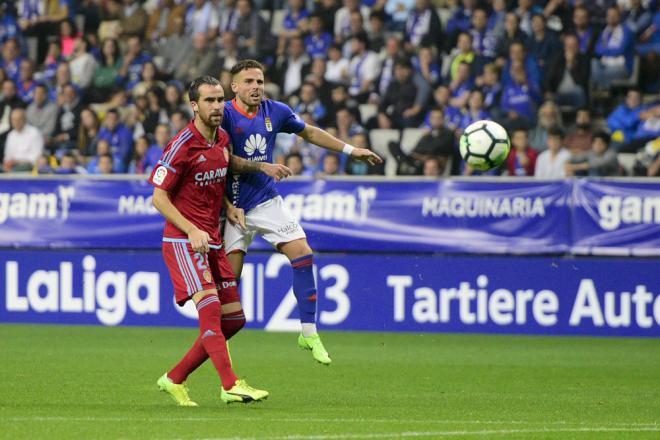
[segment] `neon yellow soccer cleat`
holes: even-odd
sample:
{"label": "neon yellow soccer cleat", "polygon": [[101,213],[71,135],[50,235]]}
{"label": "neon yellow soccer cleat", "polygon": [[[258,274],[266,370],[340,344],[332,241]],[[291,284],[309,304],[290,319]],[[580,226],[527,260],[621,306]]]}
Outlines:
{"label": "neon yellow soccer cleat", "polygon": [[221,400],[228,404],[238,402],[243,403],[256,402],[266,400],[270,394],[267,391],[256,389],[250,386],[243,380],[239,379],[235,383],[231,389],[226,391],[221,387]]}
{"label": "neon yellow soccer cleat", "polygon": [[301,332],[298,339],[298,344],[300,348],[307,350],[311,350],[313,356],[315,360],[322,364],[326,365],[330,365],[332,361],[321,340],[318,334],[313,335],[309,337],[304,337]]}
{"label": "neon yellow soccer cleat", "polygon": [[187,386],[185,384],[175,384],[167,377],[167,373],[166,373],[158,379],[157,384],[161,391],[167,392],[172,398],[179,406],[190,407],[196,407],[199,405],[193,401],[189,398]]}

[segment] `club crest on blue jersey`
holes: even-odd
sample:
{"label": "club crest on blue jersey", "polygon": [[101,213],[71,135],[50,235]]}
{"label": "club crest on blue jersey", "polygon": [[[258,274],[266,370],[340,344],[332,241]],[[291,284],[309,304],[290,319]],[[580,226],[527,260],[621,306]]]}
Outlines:
{"label": "club crest on blue jersey", "polygon": [[272,128],[273,130],[271,119],[268,117],[266,117],[265,120],[265,125],[266,129],[268,132],[272,132]]}

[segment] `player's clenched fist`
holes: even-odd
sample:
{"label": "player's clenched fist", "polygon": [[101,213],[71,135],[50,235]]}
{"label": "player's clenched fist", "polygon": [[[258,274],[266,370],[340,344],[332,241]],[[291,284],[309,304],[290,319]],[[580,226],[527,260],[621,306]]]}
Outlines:
{"label": "player's clenched fist", "polygon": [[194,229],[188,234],[188,238],[192,247],[195,252],[207,253],[209,249],[209,243],[210,237],[208,233],[199,229]]}
{"label": "player's clenched fist", "polygon": [[293,172],[289,168],[284,165],[280,164],[274,164],[262,162],[262,172],[273,178],[277,181],[279,181],[284,178],[291,176]]}

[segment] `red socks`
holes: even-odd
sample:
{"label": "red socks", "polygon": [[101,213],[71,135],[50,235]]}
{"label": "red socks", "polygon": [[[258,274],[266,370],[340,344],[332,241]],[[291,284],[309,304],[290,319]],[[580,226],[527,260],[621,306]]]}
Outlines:
{"label": "red socks", "polygon": [[217,295],[212,294],[204,297],[197,305],[199,315],[200,335],[191,349],[167,376],[175,383],[180,383],[206,359],[205,355],[210,357],[220,377],[225,390],[232,388],[238,378],[233,371],[226,346],[226,341],[220,325],[221,319],[221,306]]}
{"label": "red socks", "polygon": [[192,347],[181,360],[168,374],[169,379],[176,384],[180,384],[186,380],[189,374],[190,374],[205,362],[208,356],[201,342],[201,337],[198,337],[195,341]]}
{"label": "red socks", "polygon": [[[217,296],[213,295],[208,295],[201,300],[198,304],[198,308],[200,324],[200,335],[195,341],[192,347],[181,360],[167,375],[173,383],[180,384],[185,381],[190,374],[200,366],[209,358],[209,354],[202,340],[202,336],[206,331],[210,329],[214,331],[212,327],[207,326],[207,321],[215,319],[216,324],[218,322],[217,317],[221,312]],[[226,314],[221,317],[220,321],[221,325],[220,328],[225,340],[228,340],[244,327],[246,321],[244,313],[241,309],[240,311]],[[229,377],[227,381],[233,380],[230,384],[223,381],[223,386],[226,390],[230,388],[235,384],[236,377],[231,368],[231,364],[227,355],[227,364],[230,371],[226,373]],[[215,366],[222,378],[226,371],[221,372],[214,361]],[[223,340],[222,345],[226,354],[226,346]],[[216,342],[208,340],[207,344],[215,344]],[[215,330],[218,326],[214,326]],[[229,388],[225,387],[229,384]]]}
{"label": "red socks", "polygon": [[244,327],[246,320],[245,316],[242,310],[241,311],[223,314],[221,320],[221,326],[222,332],[226,340],[228,340]]}

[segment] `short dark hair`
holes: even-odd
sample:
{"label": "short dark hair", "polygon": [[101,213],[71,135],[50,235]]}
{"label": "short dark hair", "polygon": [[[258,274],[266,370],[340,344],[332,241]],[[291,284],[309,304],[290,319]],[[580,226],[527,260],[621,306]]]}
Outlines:
{"label": "short dark hair", "polygon": [[610,134],[603,130],[601,130],[596,132],[593,136],[593,140],[597,139],[601,139],[606,145],[609,145],[610,141]]}
{"label": "short dark hair", "polygon": [[408,57],[404,56],[400,56],[396,58],[395,62],[395,66],[403,67],[405,68],[412,69],[413,67],[412,61]]}
{"label": "short dark hair", "polygon": [[297,158],[302,162],[303,162],[303,158],[301,154],[298,152],[292,152],[288,154],[287,154],[285,158],[285,163],[288,159],[293,158]]}
{"label": "short dark hair", "polygon": [[245,70],[252,69],[258,69],[264,72],[264,66],[259,62],[255,60],[251,59],[246,59],[240,61],[234,65],[231,69],[230,73],[234,76],[239,73]]}
{"label": "short dark hair", "polygon": [[200,96],[199,91],[200,87],[205,84],[215,86],[222,86],[220,82],[217,78],[207,75],[195,78],[190,84],[188,90],[189,99],[191,102],[198,101]]}
{"label": "short dark hair", "polygon": [[375,18],[384,22],[386,21],[386,17],[383,11],[372,11],[369,16],[369,19]]}
{"label": "short dark hair", "polygon": [[320,13],[316,12],[314,12],[309,15],[309,19],[318,19],[323,22],[324,22],[324,18],[323,17]]}
{"label": "short dark hair", "polygon": [[367,33],[363,31],[353,34],[352,38],[360,42],[365,45],[365,47],[368,51],[369,47],[369,41]]}
{"label": "short dark hair", "polygon": [[564,131],[559,126],[555,125],[552,125],[548,130],[548,134],[549,138],[550,136],[562,138],[564,137]]}

